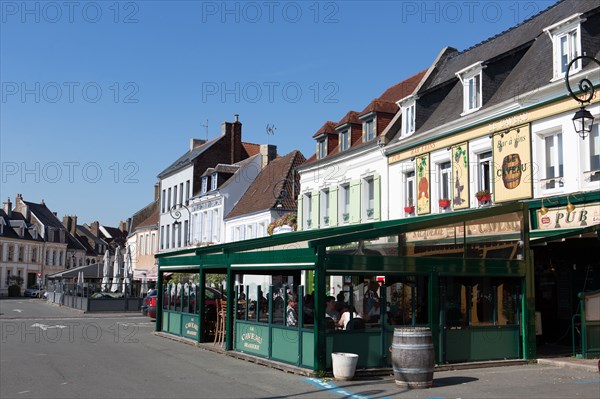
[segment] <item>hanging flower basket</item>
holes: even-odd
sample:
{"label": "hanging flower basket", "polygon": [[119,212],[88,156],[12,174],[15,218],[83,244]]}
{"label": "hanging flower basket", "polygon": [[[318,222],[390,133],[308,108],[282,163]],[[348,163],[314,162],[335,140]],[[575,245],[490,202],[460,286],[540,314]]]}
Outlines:
{"label": "hanging flower basket", "polygon": [[475,195],[479,203],[486,203],[490,201],[491,199],[491,195],[489,191],[487,190],[480,190],[482,191],[478,191]]}
{"label": "hanging flower basket", "polygon": [[450,199],[446,198],[444,198],[439,200],[439,206],[442,208],[448,208],[450,205]]}

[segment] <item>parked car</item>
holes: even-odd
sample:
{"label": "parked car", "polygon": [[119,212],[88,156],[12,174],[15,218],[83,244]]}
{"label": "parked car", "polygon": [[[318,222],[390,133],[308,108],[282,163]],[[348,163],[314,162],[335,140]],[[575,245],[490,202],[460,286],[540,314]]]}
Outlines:
{"label": "parked car", "polygon": [[41,297],[42,293],[42,291],[37,284],[26,289],[23,294],[26,297],[38,298]]}
{"label": "parked car", "polygon": [[157,295],[157,290],[155,289],[150,289],[144,298],[141,307],[141,311],[144,316],[148,316],[148,307],[152,296],[156,297]]}

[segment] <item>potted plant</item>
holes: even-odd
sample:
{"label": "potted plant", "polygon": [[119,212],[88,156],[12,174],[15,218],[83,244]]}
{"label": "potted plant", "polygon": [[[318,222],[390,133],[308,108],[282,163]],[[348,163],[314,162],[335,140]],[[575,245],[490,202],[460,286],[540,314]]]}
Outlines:
{"label": "potted plant", "polygon": [[491,194],[490,193],[488,190],[479,190],[475,195],[479,203],[485,203],[489,202],[491,198]]}
{"label": "potted plant", "polygon": [[324,225],[328,225],[329,223],[329,216],[324,216],[323,219],[323,223]]}
{"label": "potted plant", "polygon": [[366,210],[367,216],[368,218],[372,218],[374,214],[374,209],[372,208],[370,208]]}
{"label": "potted plant", "polygon": [[448,198],[443,198],[439,199],[439,204],[440,208],[448,208],[450,205],[450,199]]}
{"label": "potted plant", "polygon": [[343,213],[342,216],[342,218],[344,222],[348,222],[349,220],[349,213]]}
{"label": "potted plant", "polygon": [[409,198],[408,201],[408,203],[404,208],[405,213],[410,214],[414,213],[415,208],[413,204],[412,198]]}
{"label": "potted plant", "polygon": [[294,213],[287,213],[270,223],[267,229],[267,232],[270,236],[279,232],[286,232],[290,231],[295,231],[297,228],[297,215]]}

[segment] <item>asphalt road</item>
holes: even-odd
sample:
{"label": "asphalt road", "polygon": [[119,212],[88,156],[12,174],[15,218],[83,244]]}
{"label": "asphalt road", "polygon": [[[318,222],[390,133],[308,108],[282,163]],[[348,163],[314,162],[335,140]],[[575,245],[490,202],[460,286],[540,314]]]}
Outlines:
{"label": "asphalt road", "polygon": [[597,373],[537,364],[483,369],[452,371],[435,373],[433,388],[425,390],[406,390],[396,386],[392,377],[372,377],[345,382],[305,378],[215,353],[152,335],[154,325],[148,318],[129,314],[112,314],[92,315],[54,306],[37,299],[8,300],[3,298],[0,303],[0,398],[269,398],[475,398],[600,398],[600,379]]}

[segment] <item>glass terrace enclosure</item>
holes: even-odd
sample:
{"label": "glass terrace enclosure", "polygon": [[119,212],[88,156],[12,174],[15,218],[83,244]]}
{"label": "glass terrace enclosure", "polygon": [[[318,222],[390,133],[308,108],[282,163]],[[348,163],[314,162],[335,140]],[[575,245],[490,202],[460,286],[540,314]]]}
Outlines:
{"label": "glass terrace enclosure", "polygon": [[[165,295],[159,297],[161,311],[157,315],[157,330],[205,342],[212,341],[211,330],[213,321],[207,309],[215,304],[204,294],[206,274],[221,273],[226,275],[226,320],[225,348],[314,370],[331,369],[331,352],[352,352],[360,354],[358,368],[387,368],[391,366],[390,348],[395,327],[426,326],[433,331],[436,363],[446,363],[500,359],[526,359],[535,357],[535,324],[532,262],[529,252],[529,229],[526,204],[516,203],[511,205],[410,218],[406,219],[291,233],[159,255],[159,285],[164,287]],[[180,288],[162,284],[164,272],[198,273],[199,285]],[[350,312],[340,316],[341,308]],[[182,300],[173,300],[173,292]]]}

